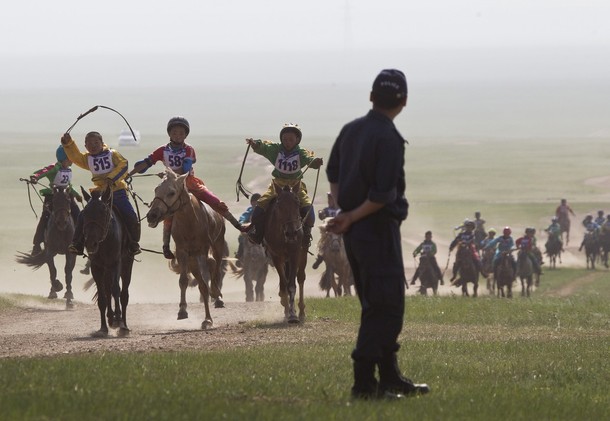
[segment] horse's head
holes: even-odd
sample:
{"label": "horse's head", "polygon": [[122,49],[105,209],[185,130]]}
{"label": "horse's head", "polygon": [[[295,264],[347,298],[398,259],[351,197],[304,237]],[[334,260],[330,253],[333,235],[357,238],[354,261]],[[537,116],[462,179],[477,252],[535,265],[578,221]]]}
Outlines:
{"label": "horse's head", "polygon": [[90,255],[94,255],[98,250],[101,242],[105,240],[110,227],[112,215],[112,190],[108,188],[102,193],[96,191],[92,192],[86,205],[82,212],[83,224],[83,231],[86,249]]}
{"label": "horse's head", "polygon": [[71,202],[70,191],[67,187],[53,187],[52,206],[52,215],[55,224],[59,230],[65,230],[71,222]]}
{"label": "horse's head", "polygon": [[282,187],[274,183],[275,190],[277,195],[274,207],[274,225],[279,226],[282,233],[284,242],[289,243],[301,242],[303,236],[302,223],[300,215],[300,203],[298,195],[301,187],[300,182],[291,187],[287,186]]}
{"label": "horse's head", "polygon": [[146,217],[149,227],[154,228],[163,220],[172,215],[181,207],[184,201],[182,198],[183,194],[186,190],[186,178],[189,174],[179,175],[169,168],[167,168],[163,179],[159,185],[154,189],[155,196]]}

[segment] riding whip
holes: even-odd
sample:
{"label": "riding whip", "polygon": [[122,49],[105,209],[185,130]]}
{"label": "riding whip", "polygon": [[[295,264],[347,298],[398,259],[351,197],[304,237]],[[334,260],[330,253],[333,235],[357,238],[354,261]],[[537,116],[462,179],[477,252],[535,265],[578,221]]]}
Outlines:
{"label": "riding whip", "polygon": [[252,193],[252,192],[245,188],[241,180],[247,156],[251,145],[248,143],[247,149],[243,159],[241,168],[238,179],[236,183],[236,188],[237,202],[239,202],[239,195],[240,191],[246,198],[249,198]]}
{"label": "riding whip", "polygon": [[65,133],[69,133],[80,120],[89,114],[96,111],[99,108],[103,108],[114,112],[120,116],[124,121],[127,125],[133,137],[133,138],[137,143],[137,138],[131,126],[125,117],[121,113],[114,109],[110,107],[102,105],[96,105],[84,113],[79,115],[74,123],[67,129]]}

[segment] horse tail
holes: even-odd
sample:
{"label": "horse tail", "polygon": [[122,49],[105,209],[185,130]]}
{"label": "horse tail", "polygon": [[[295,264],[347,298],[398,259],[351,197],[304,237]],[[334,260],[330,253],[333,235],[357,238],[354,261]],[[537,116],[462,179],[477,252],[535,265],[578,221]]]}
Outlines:
{"label": "horse tail", "polygon": [[242,268],[238,268],[233,262],[229,261],[227,261],[230,268],[233,274],[238,278],[242,278],[244,275],[244,270],[242,266]]}
{"label": "horse tail", "polygon": [[32,267],[34,271],[38,269],[47,263],[47,255],[46,250],[42,252],[34,255],[28,253],[18,252],[19,253],[16,257],[16,262],[27,265],[28,267]]}
{"label": "horse tail", "polygon": [[321,290],[325,291],[329,291],[332,287],[332,279],[333,273],[327,269],[322,273],[319,283],[319,286]]}

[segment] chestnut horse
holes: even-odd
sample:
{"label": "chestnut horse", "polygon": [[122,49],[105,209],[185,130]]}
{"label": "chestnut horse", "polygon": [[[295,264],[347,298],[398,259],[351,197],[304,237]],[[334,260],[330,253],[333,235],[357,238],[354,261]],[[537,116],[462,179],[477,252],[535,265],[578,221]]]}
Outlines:
{"label": "chestnut horse", "polygon": [[[225,249],[225,225],[223,217],[188,192],[186,185],[186,178],[189,174],[179,175],[167,167],[163,180],[155,189],[155,196],[146,217],[149,227],[154,228],[165,219],[169,217],[173,218],[171,234],[176,246],[175,257],[170,263],[170,268],[175,272],[180,274],[179,285],[181,289],[178,320],[188,318],[186,298],[186,291],[189,285],[189,273],[193,275],[197,281],[205,308],[205,319],[201,324],[202,329],[212,328],[213,323],[209,309],[209,299],[210,295],[218,302],[222,303],[221,299],[220,284],[222,260]],[[210,276],[210,288],[205,280],[204,273],[207,264]]]}
{"label": "chestnut horse", "polygon": [[[280,279],[279,294],[284,310],[285,317],[288,323],[297,323],[305,319],[304,289],[305,269],[307,262],[307,249],[304,245],[303,232],[303,224],[300,214],[300,204],[298,195],[301,188],[300,182],[292,186],[281,187],[274,183],[277,196],[270,205],[266,213],[264,244],[268,253],[271,257]],[[295,308],[296,280],[299,285],[299,316],[297,317]]]}

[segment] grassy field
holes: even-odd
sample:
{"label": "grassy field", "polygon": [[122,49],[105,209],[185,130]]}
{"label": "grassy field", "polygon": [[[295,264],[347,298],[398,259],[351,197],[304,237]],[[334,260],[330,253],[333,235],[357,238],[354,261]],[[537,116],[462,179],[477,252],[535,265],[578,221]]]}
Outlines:
{"label": "grassy field", "polygon": [[[533,298],[504,300],[488,297],[473,299],[457,297],[413,297],[408,299],[399,359],[406,374],[431,385],[432,391],[429,395],[400,402],[355,402],[350,400],[351,372],[350,353],[358,324],[358,301],[354,298],[308,300],[309,321],[302,327],[272,326],[263,321],[247,323],[243,328],[248,330],[289,329],[299,339],[297,344],[270,343],[266,345],[214,351],[131,354],[68,355],[49,359],[5,359],[0,362],[0,405],[3,419],[265,419],[344,419],[363,420],[382,419],[547,420],[604,419],[610,406],[607,384],[610,379],[610,306],[610,275],[601,271],[592,278],[578,269],[550,272]],[[586,277],[589,281],[569,297],[557,296],[563,288]]]}
{"label": "grassy field", "polygon": [[[410,143],[406,154],[407,194],[411,205],[409,218],[402,227],[407,272],[414,270],[409,254],[422,239],[424,231],[431,229],[439,246],[439,263],[444,266],[454,227],[480,210],[489,227],[512,226],[516,236],[527,226],[546,228],[560,199],[566,197],[577,214],[573,221],[572,242],[560,271],[546,271],[540,289],[529,299],[498,300],[489,296],[472,300],[453,296],[434,298],[409,297],[400,360],[407,374],[432,386],[432,395],[400,403],[350,402],[351,366],[349,356],[358,323],[358,305],[356,299],[308,300],[309,322],[293,331],[301,339],[300,345],[272,344],[213,352],[82,355],[68,355],[50,359],[8,359],[0,361],[0,408],[5,419],[276,419],[405,419],[602,419],[607,417],[610,400],[606,389],[609,382],[610,277],[604,269],[593,273],[584,271],[584,255],[575,250],[583,236],[579,225],[584,215],[602,209],[610,212],[607,138],[522,138],[466,139],[411,138],[405,130]],[[25,186],[16,180],[53,161],[56,140],[18,134],[0,157],[0,173],[5,181],[0,209],[5,223],[0,244],[0,291],[45,294],[48,280],[45,270],[34,272],[13,262],[15,250],[28,251],[36,222],[29,208]],[[198,151],[197,173],[238,214],[248,206],[245,200],[236,203],[234,189],[245,147],[242,138],[233,137],[204,138],[195,136],[189,139]],[[131,292],[133,301],[177,300],[176,277],[169,275],[164,259],[145,253],[135,268]],[[252,189],[262,189],[268,181],[270,171],[250,156],[243,180]],[[164,142],[165,138],[149,138],[143,147],[120,151],[133,163]],[[305,146],[326,158],[335,134],[307,139]],[[160,249],[161,231],[144,228],[142,243],[145,248]],[[134,186],[144,199],[150,201],[156,178],[139,178]],[[322,173],[315,206],[322,207],[328,186]],[[75,183],[90,186],[89,176],[76,168]],[[235,251],[237,234],[230,229],[227,236],[231,250]],[[247,324],[245,329],[283,328],[260,323]],[[312,192],[316,173],[308,173],[305,179]],[[570,285],[576,286],[568,296],[561,289]],[[331,332],[336,339],[328,341],[321,331]],[[38,213],[41,205],[34,196],[33,205]],[[0,310],[9,305],[0,301]]]}

